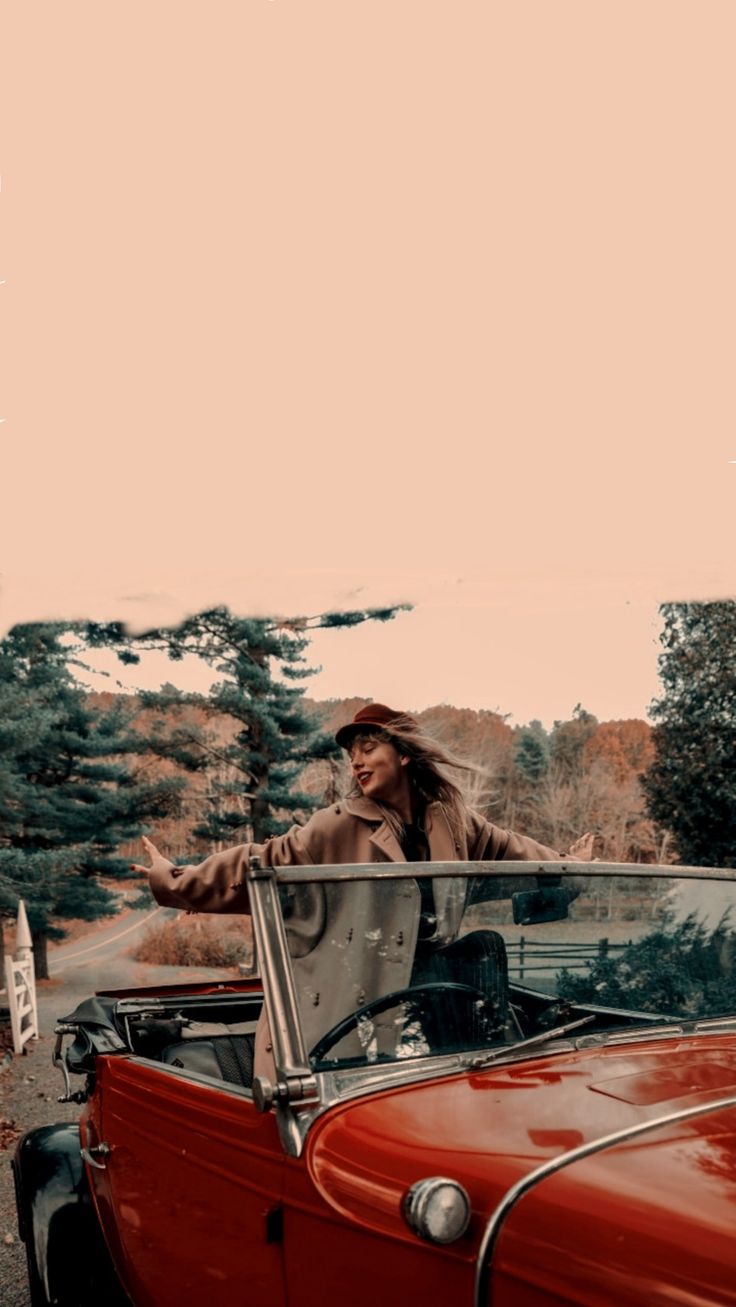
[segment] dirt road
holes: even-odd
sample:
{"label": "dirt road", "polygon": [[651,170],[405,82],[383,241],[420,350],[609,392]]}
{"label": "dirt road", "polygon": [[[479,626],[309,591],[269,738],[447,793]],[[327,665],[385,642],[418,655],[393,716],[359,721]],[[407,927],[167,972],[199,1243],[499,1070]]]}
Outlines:
{"label": "dirt road", "polygon": [[[77,1119],[80,1110],[77,1105],[56,1102],[63,1089],[61,1073],[51,1065],[55,1024],[74,1009],[78,1002],[99,989],[122,988],[220,978],[233,974],[221,969],[162,967],[136,962],[130,954],[149,921],[171,914],[173,910],[160,908],[138,912],[129,911],[113,921],[49,953],[50,980],[38,984],[40,1038],[27,1045],[27,1055],[14,1058],[9,1068],[0,1072],[0,1117],[12,1123],[19,1134],[37,1126]],[[16,1144],[11,1132],[5,1130],[0,1150],[0,1301],[3,1307],[31,1307],[27,1285],[24,1247],[18,1238],[10,1160]]]}

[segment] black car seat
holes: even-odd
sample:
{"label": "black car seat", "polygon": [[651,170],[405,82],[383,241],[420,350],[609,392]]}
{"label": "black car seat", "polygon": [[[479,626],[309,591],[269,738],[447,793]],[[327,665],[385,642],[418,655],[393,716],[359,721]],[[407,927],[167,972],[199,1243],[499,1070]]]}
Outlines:
{"label": "black car seat", "polygon": [[462,1029],[457,1032],[460,1045],[484,1044],[502,1039],[507,1024],[509,1003],[508,962],[505,941],[499,933],[491,930],[476,930],[449,944],[432,950],[418,952],[411,978],[412,985],[443,981],[467,985],[479,991],[485,1001],[476,1005],[458,1005],[448,992],[444,1015],[445,1020],[462,1021]]}
{"label": "black car seat", "polygon": [[210,1038],[191,1038],[168,1045],[162,1052],[160,1060],[169,1065],[250,1088],[253,1082],[254,1048],[255,1035],[251,1033],[241,1034],[224,1033]]}

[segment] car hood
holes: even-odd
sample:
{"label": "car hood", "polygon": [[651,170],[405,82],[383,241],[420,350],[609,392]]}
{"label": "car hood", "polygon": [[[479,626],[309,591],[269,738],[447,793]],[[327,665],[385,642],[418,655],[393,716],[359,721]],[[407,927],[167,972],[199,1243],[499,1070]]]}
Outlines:
{"label": "car hood", "polygon": [[529,1187],[515,1202],[507,1200],[490,1225],[490,1237],[482,1255],[482,1302],[492,1297],[493,1307],[520,1307],[549,1302],[624,1307],[664,1307],[675,1303],[701,1307],[736,1303],[734,1220],[736,1213],[736,1108],[702,1105],[671,1114],[667,1122],[609,1143],[583,1157],[569,1158],[558,1170],[529,1176]]}
{"label": "car hood", "polygon": [[[546,1302],[556,1293],[562,1302],[660,1302],[656,1295],[628,1299],[622,1288],[610,1286],[615,1252],[623,1279],[631,1280],[633,1255],[640,1249],[641,1274],[653,1274],[652,1248],[656,1243],[662,1274],[668,1274],[674,1248],[696,1248],[718,1269],[727,1252],[733,1267],[736,1184],[736,1107],[718,1106],[736,1099],[736,1037],[698,1036],[617,1047],[564,1052],[418,1084],[407,1084],[340,1104],[317,1121],[308,1135],[307,1162],[322,1196],[345,1216],[401,1239],[415,1239],[400,1218],[402,1197],[415,1181],[435,1174],[455,1178],[469,1191],[473,1212],[469,1232],[451,1250],[454,1255],[475,1261],[483,1249],[493,1212],[504,1213],[487,1251],[494,1283],[494,1305]],[[507,1213],[502,1208],[509,1191],[555,1159],[560,1169],[538,1179]],[[601,1297],[569,1295],[566,1284],[584,1276],[593,1281],[601,1278]],[[627,1141],[605,1142],[608,1136],[648,1123],[648,1129]],[[730,1298],[661,1298],[661,1302],[736,1302],[736,1290]],[[601,1149],[581,1158],[577,1153],[598,1141]]]}

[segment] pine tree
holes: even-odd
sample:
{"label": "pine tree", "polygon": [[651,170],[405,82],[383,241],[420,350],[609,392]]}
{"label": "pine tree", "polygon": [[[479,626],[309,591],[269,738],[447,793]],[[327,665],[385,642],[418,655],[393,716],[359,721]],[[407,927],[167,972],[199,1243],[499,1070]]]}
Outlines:
{"label": "pine tree", "polygon": [[736,866],[736,603],[732,601],[704,603],[668,603],[659,608],[664,620],[659,668],[664,694],[650,707],[654,723],[655,760],[644,779],[649,813],[654,820],[672,831],[681,862],[694,865]]}
{"label": "pine tree", "polygon": [[185,694],[170,685],[141,696],[142,706],[171,714],[184,704],[196,704],[206,715],[210,729],[198,731],[189,724],[169,729],[163,716],[150,734],[158,752],[191,770],[206,769],[209,783],[207,810],[193,834],[216,844],[264,840],[289,828],[296,816],[307,814],[320,804],[320,797],[297,789],[300,775],[307,763],[340,755],[333,736],[325,733],[303,705],[304,681],[319,669],[307,666],[305,652],[314,629],[353,626],[368,620],[390,621],[401,608],[397,607],[276,620],[235,616],[224,606],[194,614],[174,629],[150,631],[135,639],[127,637],[122,628],[86,627],[91,644],[112,644],[130,661],[147,648],[163,649],[174,662],[195,654],[220,676],[207,695]]}
{"label": "pine tree", "polygon": [[5,746],[0,774],[0,913],[10,916],[22,896],[26,901],[39,977],[47,976],[46,941],[64,935],[57,920],[75,918],[93,920],[116,911],[116,899],[100,882],[100,876],[117,877],[129,875],[128,863],[118,854],[120,844],[139,835],[149,817],[163,816],[177,803],[180,781],[139,781],[128,760],[145,749],[145,741],[129,729],[130,710],[118,700],[108,709],[99,708],[73,677],[67,663],[74,661],[74,648],[63,643],[63,627],[55,624],[34,624],[14,627],[0,643],[0,706],[5,709],[0,740]]}
{"label": "pine tree", "polygon": [[515,765],[524,780],[536,785],[546,774],[550,765],[550,743],[546,732],[540,721],[532,721],[529,725],[519,729],[515,742],[514,755]]}

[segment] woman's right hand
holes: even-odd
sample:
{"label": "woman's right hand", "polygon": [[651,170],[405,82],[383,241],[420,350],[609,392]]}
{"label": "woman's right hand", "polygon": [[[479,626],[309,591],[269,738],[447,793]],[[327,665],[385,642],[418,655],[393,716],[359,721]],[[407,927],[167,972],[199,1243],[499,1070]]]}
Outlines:
{"label": "woman's right hand", "polygon": [[147,837],[141,836],[145,852],[150,859],[151,865],[147,867],[141,864],[130,864],[132,870],[149,877],[154,872],[163,873],[168,871],[174,876],[181,874],[181,870],[169,859],[165,858]]}

